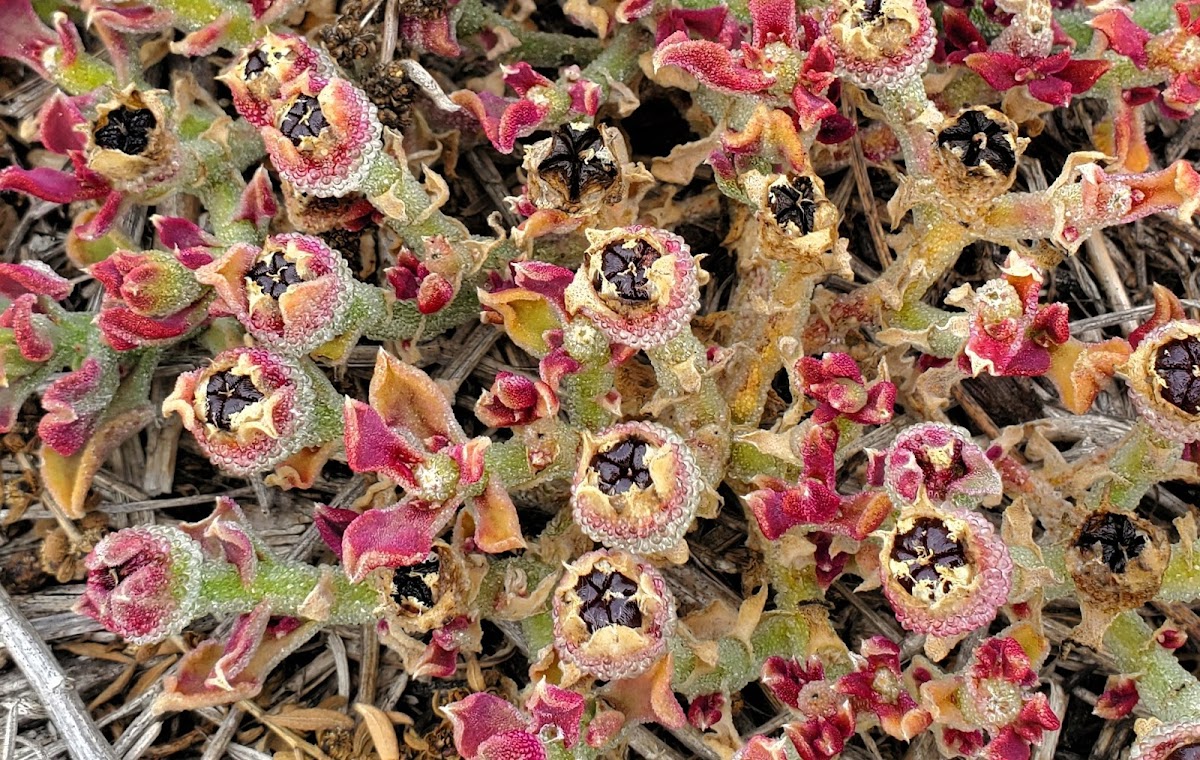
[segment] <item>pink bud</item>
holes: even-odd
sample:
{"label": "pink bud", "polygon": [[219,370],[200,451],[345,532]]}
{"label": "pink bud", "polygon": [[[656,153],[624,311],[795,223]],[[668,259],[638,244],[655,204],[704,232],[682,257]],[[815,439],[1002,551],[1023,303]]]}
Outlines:
{"label": "pink bud", "polygon": [[161,526],[151,526],[126,529],[109,535],[98,544],[84,561],[88,572],[85,591],[74,610],[96,620],[108,630],[122,636],[132,643],[151,643],[180,632],[190,620],[199,595],[201,560],[200,550],[192,540],[178,529]]}
{"label": "pink bud", "polygon": [[481,396],[476,406],[476,416],[486,424],[493,427],[510,427],[529,424],[556,415],[559,407],[556,394],[547,384],[507,372],[499,372],[496,377],[492,387]]}

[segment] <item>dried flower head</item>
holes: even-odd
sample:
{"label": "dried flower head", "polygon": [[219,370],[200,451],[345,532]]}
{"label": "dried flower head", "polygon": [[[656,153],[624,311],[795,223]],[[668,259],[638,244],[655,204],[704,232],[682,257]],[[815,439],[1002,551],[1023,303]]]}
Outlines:
{"label": "dried flower head", "polygon": [[1134,404],[1144,419],[1163,437],[1183,443],[1200,440],[1200,323],[1188,320],[1176,320],[1163,325],[1144,336],[1122,371],[1128,381]]}
{"label": "dried flower head", "polygon": [[622,175],[622,166],[629,161],[624,139],[616,128],[607,125],[593,126],[584,121],[564,123],[549,137],[530,146],[526,151],[523,165],[528,177],[527,198],[538,208],[556,209],[573,214],[595,214],[605,205],[621,201],[626,188],[626,180]]}
{"label": "dried flower head", "polygon": [[823,181],[815,173],[793,174],[762,174],[748,171],[740,181],[758,208],[757,217],[761,226],[762,244],[759,250],[766,257],[774,260],[806,263],[831,250],[837,239],[839,216],[836,205],[826,198]]}
{"label": "dried flower head", "polygon": [[415,563],[388,569],[375,575],[380,587],[390,601],[386,606],[382,617],[386,625],[411,634],[422,634],[444,625],[455,617],[466,612],[470,586],[463,560],[459,552],[441,541],[436,541],[424,559]]}
{"label": "dried flower head", "polygon": [[609,340],[636,348],[646,349],[663,345],[686,329],[699,306],[699,280],[698,269],[687,244],[678,236],[659,229],[636,225],[604,232],[587,230],[590,246],[584,254],[585,259],[565,293],[566,310],[572,314],[581,313],[593,321]]}
{"label": "dried flower head", "polygon": [[1005,602],[1011,585],[1013,564],[1006,548],[989,522],[979,514],[963,510],[942,510],[934,507],[925,499],[902,510],[894,529],[885,534],[880,560],[884,591],[900,623],[908,630],[948,638],[971,631],[990,622]]}
{"label": "dried flower head", "polygon": [[311,73],[327,77],[333,74],[333,64],[323,52],[311,45],[300,35],[269,33],[260,40],[245,48],[226,72],[219,77],[230,88],[235,108],[242,117],[257,127],[270,126],[284,85],[306,73]]}
{"label": "dried flower head", "polygon": [[944,197],[954,204],[971,204],[989,201],[1006,191],[1015,179],[1018,160],[1029,140],[1018,137],[1018,126],[1002,113],[986,106],[974,106],[946,119],[936,133],[937,151],[933,174],[941,187]]}
{"label": "dried flower head", "polygon": [[346,331],[356,283],[343,257],[317,237],[290,233],[268,237],[262,248],[242,243],[229,247],[219,259],[199,269],[196,274],[199,280],[214,287],[224,306],[256,340],[276,350],[297,354],[310,352]]}
{"label": "dried flower head", "polygon": [[105,537],[86,558],[87,580],[83,595],[74,608],[77,613],[93,618],[108,630],[136,644],[157,642],[180,632],[191,619],[199,596],[202,559],[200,547],[180,529],[162,526],[145,526],[122,530]]}
{"label": "dried flower head", "polygon": [[936,505],[950,504],[962,508],[974,507],[984,501],[999,497],[1002,487],[1000,475],[983,450],[971,440],[969,431],[960,427],[938,423],[923,423],[905,428],[882,456],[883,481],[893,501],[899,505],[913,505],[923,496]]}
{"label": "dried flower head", "polygon": [[675,624],[674,600],[663,578],[653,566],[623,552],[599,550],[588,553],[568,565],[553,595],[554,646],[563,659],[597,678],[608,680],[628,678],[642,673],[664,654]]}
{"label": "dried flower head", "polygon": [[935,47],[935,31],[926,0],[834,0],[829,7],[826,23],[835,61],[835,71],[861,88],[874,89],[898,85],[922,72]]}
{"label": "dried flower head", "polygon": [[126,192],[143,192],[174,177],[178,173],[181,163],[179,141],[166,110],[165,92],[154,90],[139,90],[132,85],[114,94],[112,99],[97,105],[97,115],[89,135],[86,150],[88,168],[105,178],[113,187]]}
{"label": "dried flower head", "polygon": [[163,403],[163,414],[177,413],[213,463],[234,474],[247,475],[269,470],[308,444],[309,429],[316,404],[312,382],[297,364],[263,348],[234,348],[218,354],[208,367],[179,375],[173,392]]}
{"label": "dried flower head", "polygon": [[612,426],[593,436],[586,433],[572,489],[571,504],[573,518],[586,535],[608,547],[640,553],[664,551],[676,545],[690,525],[700,501],[703,483],[692,452],[681,437],[661,425],[645,422],[627,422]]}
{"label": "dried flower head", "polygon": [[1102,508],[1089,515],[1079,526],[1067,547],[1066,564],[1081,598],[1104,612],[1113,612],[1137,608],[1151,599],[1160,588],[1171,550],[1163,533],[1154,525],[1129,513]]}
{"label": "dried flower head", "polygon": [[306,73],[283,84],[271,124],[261,129],[265,146],[279,174],[299,191],[320,197],[340,197],[360,189],[372,164],[382,147],[381,139],[382,127],[377,117],[377,109],[363,91],[346,79]]}

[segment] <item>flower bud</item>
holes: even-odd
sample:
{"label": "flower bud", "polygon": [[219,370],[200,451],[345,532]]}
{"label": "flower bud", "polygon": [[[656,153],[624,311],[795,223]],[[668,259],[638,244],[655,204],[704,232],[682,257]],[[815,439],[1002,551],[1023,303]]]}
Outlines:
{"label": "flower bud", "polygon": [[947,303],[964,308],[969,312],[968,334],[958,361],[961,370],[974,376],[985,373],[995,376],[1038,376],[1046,373],[1052,366],[1051,350],[1070,341],[1069,312],[1065,304],[1055,303],[1040,305],[1039,294],[1044,278],[1034,263],[1012,251],[1001,267],[1002,277],[991,279],[975,291],[968,284],[956,289],[947,297]]}
{"label": "flower bud", "polygon": [[208,254],[198,249],[190,249],[174,255],[161,251],[117,251],[88,270],[105,287],[105,297],[97,324],[105,341],[115,349],[122,351],[176,341],[200,325],[207,317],[208,291],[200,284],[187,264],[195,266],[210,260]]}
{"label": "flower bud", "polygon": [[245,120],[258,127],[271,125],[276,103],[280,98],[283,85],[308,72],[327,77],[333,74],[334,66],[325,54],[298,35],[268,33],[263,39],[244,49],[227,71],[219,77],[230,88],[235,108]]}
{"label": "flower bud", "polygon": [[179,139],[168,119],[163,91],[153,90],[140,91],[132,85],[114,95],[113,99],[97,105],[97,114],[85,150],[88,168],[106,178],[114,188],[127,192],[143,192],[174,177],[180,167]]}
{"label": "flower bud", "polygon": [[565,293],[566,308],[571,314],[582,313],[594,322],[609,340],[643,350],[663,345],[686,329],[699,306],[699,286],[697,268],[688,246],[679,236],[658,229],[635,225],[605,232],[587,230],[587,236],[591,245],[585,253],[585,259]]}
{"label": "flower bud", "polygon": [[192,274],[191,270],[178,261],[170,254],[160,251],[146,251],[140,252],[118,251],[91,268],[90,272],[104,287],[108,296],[118,298],[136,313],[147,316],[166,316],[183,309],[197,300],[203,289]]}
{"label": "flower bud", "polygon": [[1161,531],[1150,523],[1128,513],[1102,508],[1089,515],[1077,529],[1066,551],[1066,563],[1081,599],[1104,612],[1110,613],[1137,608],[1154,597],[1160,588],[1170,555],[1169,545]]}
{"label": "flower bud", "polygon": [[[922,702],[931,706],[935,723],[946,733],[953,729],[956,740],[952,745],[945,734],[941,737],[947,748],[970,756],[989,757],[1030,756],[1029,742],[1037,743],[1044,731],[1056,731],[1062,725],[1045,694],[1035,691],[1039,678],[1029,655],[1016,637],[992,637],[983,641],[972,654],[970,663],[962,674],[936,678],[921,684]],[[983,732],[990,738],[985,746]]]}
{"label": "flower bud", "polygon": [[538,420],[552,417],[558,414],[559,404],[556,393],[546,383],[506,372],[499,372],[491,388],[482,394],[475,407],[476,416],[487,425],[494,427],[508,427],[528,425]]}
{"label": "flower bud", "polygon": [[343,257],[316,237],[291,233],[268,237],[262,248],[242,243],[231,246],[220,259],[199,269],[195,275],[200,281],[213,286],[226,307],[256,340],[277,350],[300,354],[310,352],[346,331],[356,283]]}
{"label": "flower bud", "polygon": [[924,499],[902,511],[894,529],[886,534],[880,556],[883,590],[900,623],[908,630],[944,638],[966,633],[989,623],[1006,600],[1011,585],[1013,565],[1007,550],[989,522],[978,513],[961,510],[941,511]]}
{"label": "flower bud", "polygon": [[200,592],[202,559],[199,547],[181,530],[163,526],[146,526],[126,529],[106,536],[85,559],[87,578],[83,595],[74,608],[77,613],[93,618],[108,630],[135,644],[152,643],[181,632],[194,615]]}
{"label": "flower bud", "polygon": [[856,670],[839,678],[836,689],[850,697],[853,706],[860,716],[873,715],[885,732],[896,738],[909,741],[929,727],[931,719],[929,712],[918,703],[913,694],[911,679],[905,679],[902,674],[900,646],[883,636],[874,636],[861,643],[861,656],[852,656]]}
{"label": "flower bud", "polygon": [[674,600],[661,575],[650,565],[626,553],[598,550],[584,555],[568,566],[553,596],[554,646],[563,659],[599,679],[610,680],[629,678],[643,673],[665,653],[675,625]]}
{"label": "flower bud", "polygon": [[538,208],[556,209],[573,214],[596,214],[605,205],[619,202],[624,196],[626,181],[622,176],[622,166],[629,161],[624,140],[617,129],[603,125],[597,127],[581,121],[563,124],[550,137],[532,145],[526,151],[523,165],[528,177],[527,197]]}
{"label": "flower bud", "polygon": [[897,387],[889,381],[879,380],[868,386],[858,365],[850,355],[838,352],[825,354],[820,360],[813,357],[802,357],[795,363],[795,371],[800,379],[800,390],[809,398],[818,402],[812,419],[819,426],[841,417],[858,424],[877,425],[887,423],[893,416]]}
{"label": "flower bud", "polygon": [[178,378],[173,392],[163,403],[163,414],[178,413],[204,452],[215,464],[233,474],[243,476],[269,470],[312,442],[311,438],[316,402],[312,381],[297,364],[265,349],[238,347],[218,354],[207,368],[185,373]]}
{"label": "flower bud", "polygon": [[1029,141],[1018,137],[1018,126],[1004,114],[984,105],[961,110],[956,116],[947,118],[937,133],[937,151],[933,171],[945,198],[958,206],[989,201],[1006,191],[1014,182],[1018,159]]}
{"label": "flower bud", "polygon": [[934,51],[936,39],[930,12],[925,0],[834,0],[825,19],[835,58],[835,71],[861,88],[876,89],[896,86],[921,72]]}
{"label": "flower bud", "polygon": [[1123,373],[1127,378],[1135,407],[1150,426],[1160,435],[1171,440],[1184,443],[1200,440],[1200,323],[1189,320],[1174,320],[1146,334],[1128,361]]}
{"label": "flower bud", "polygon": [[628,422],[614,425],[593,436],[585,433],[579,467],[575,475],[571,499],[573,518],[586,535],[608,547],[641,553],[669,550],[681,540],[698,509],[703,481],[691,450],[679,436],[661,425],[645,422]]}
{"label": "flower bud", "polygon": [[381,148],[382,127],[376,115],[377,110],[363,91],[345,79],[307,73],[283,84],[271,124],[262,128],[261,132],[266,149],[281,177],[291,183],[296,190],[320,197],[341,197],[360,188]]}

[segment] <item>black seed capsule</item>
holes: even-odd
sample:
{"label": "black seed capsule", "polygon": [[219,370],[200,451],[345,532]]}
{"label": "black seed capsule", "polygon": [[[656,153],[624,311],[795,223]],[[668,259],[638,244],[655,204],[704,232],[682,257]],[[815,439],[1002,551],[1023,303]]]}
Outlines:
{"label": "black seed capsule", "polygon": [[279,130],[295,145],[299,146],[303,137],[317,137],[329,125],[316,98],[308,95],[300,95],[293,103],[284,116]]}
{"label": "black seed capsule", "polygon": [[1200,340],[1192,336],[1168,342],[1160,348],[1156,356],[1155,371],[1162,381],[1161,396],[1168,402],[1189,414],[1200,414]]}
{"label": "black seed capsule", "polygon": [[1017,159],[1013,141],[1006,126],[991,119],[981,110],[969,110],[962,113],[954,124],[942,130],[938,135],[938,145],[947,149],[961,160],[964,165],[971,168],[987,165],[1001,176],[1006,176],[1015,168]]}
{"label": "black seed capsule", "polygon": [[149,109],[132,109],[122,106],[106,114],[106,124],[95,131],[94,139],[97,146],[104,149],[116,150],[131,156],[139,155],[145,151],[149,144],[151,134],[157,125],[157,119]]}
{"label": "black seed capsule", "polygon": [[1086,557],[1099,552],[1101,559],[1114,574],[1124,574],[1129,562],[1137,558],[1148,544],[1148,537],[1126,515],[1116,512],[1101,512],[1088,516],[1074,544],[1081,554]]}
{"label": "black seed capsule", "polygon": [[610,496],[627,492],[635,485],[643,489],[649,487],[652,481],[650,473],[644,462],[648,443],[636,438],[631,438],[622,441],[607,451],[596,453],[590,464],[590,468],[598,473],[598,486],[602,492]]}
{"label": "black seed capsule", "polygon": [[800,176],[795,178],[786,184],[781,183],[771,187],[768,193],[768,203],[770,210],[778,225],[786,229],[790,223],[806,236],[815,229],[817,204],[813,182],[809,177]]}
{"label": "black seed capsule", "polygon": [[[612,285],[619,299],[630,302],[645,302],[650,300],[648,271],[661,254],[649,243],[640,240],[612,242],[601,251],[601,267],[598,276]],[[597,282],[593,284],[599,291],[601,283]]]}
{"label": "black seed capsule", "polygon": [[249,376],[236,375],[229,371],[222,371],[209,378],[206,388],[207,412],[207,421],[220,429],[227,431],[232,430],[231,417],[249,406],[262,400],[264,396],[253,383]]}
{"label": "black seed capsule", "polygon": [[248,280],[257,284],[265,294],[276,300],[286,292],[289,286],[302,282],[295,263],[287,260],[281,252],[275,252],[267,259],[259,259],[245,276]]}
{"label": "black seed capsule", "polygon": [[425,561],[414,565],[397,568],[393,576],[393,583],[396,589],[392,599],[401,607],[407,609],[415,608],[419,613],[432,608],[436,602],[433,589],[440,570],[440,561],[435,553]]}
{"label": "black seed capsule", "polygon": [[591,125],[579,130],[567,123],[553,133],[550,152],[537,166],[538,174],[546,181],[558,187],[571,203],[578,203],[583,195],[592,190],[605,190],[618,179],[619,169],[605,150],[601,132]]}
{"label": "black seed capsule", "polygon": [[589,574],[581,578],[575,588],[576,593],[583,603],[579,614],[587,626],[590,634],[606,626],[619,625],[634,628],[641,627],[643,619],[642,614],[634,599],[638,587],[635,581],[618,572],[606,573],[598,569],[593,569]]}
{"label": "black seed capsule", "polygon": [[910,594],[917,584],[923,581],[932,581],[936,595],[944,595],[950,591],[950,583],[938,570],[950,570],[968,565],[963,543],[951,536],[951,532],[941,520],[929,517],[916,518],[910,530],[896,536],[890,555],[892,560],[903,563],[906,567],[908,575],[898,574],[897,580]]}
{"label": "black seed capsule", "polygon": [[268,59],[266,53],[260,49],[256,49],[248,55],[244,68],[244,79],[250,80],[256,77],[268,67]]}

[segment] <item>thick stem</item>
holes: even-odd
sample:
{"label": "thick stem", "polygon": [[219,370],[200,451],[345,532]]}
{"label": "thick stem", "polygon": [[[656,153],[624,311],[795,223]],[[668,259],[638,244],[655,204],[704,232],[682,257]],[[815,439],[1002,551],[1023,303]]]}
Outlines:
{"label": "thick stem", "polygon": [[572,424],[594,432],[614,423],[617,416],[604,405],[603,400],[614,387],[614,369],[611,362],[611,348],[608,341],[591,322],[580,315],[565,326],[562,346],[571,357],[582,365],[579,370],[564,377],[559,387],[559,400]]}
{"label": "thick stem", "polygon": [[378,620],[378,609],[381,603],[381,592],[368,582],[352,583],[340,569],[287,562],[264,562],[259,564],[251,584],[244,585],[234,566],[223,563],[208,563],[202,568],[201,607],[196,614],[236,614],[249,612],[264,600],[270,600],[273,615],[302,615],[302,608],[323,578],[328,578],[333,598],[328,619],[321,621],[333,625],[360,625]]}
{"label": "thick stem", "polygon": [[454,12],[456,32],[459,38],[463,39],[488,31],[502,29],[514,36],[520,44],[505,59],[520,59],[534,66],[558,67],[568,58],[578,64],[588,63],[604,50],[604,43],[599,39],[532,30],[506,17],[481,0],[464,0],[455,7]]}
{"label": "thick stem", "polygon": [[1093,509],[1103,506],[1132,511],[1136,509],[1142,497],[1155,485],[1166,478],[1182,455],[1182,445],[1162,439],[1145,421],[1139,420],[1120,442],[1107,460],[1109,477],[1091,489],[1086,499],[1086,504]]}
{"label": "thick stem", "polygon": [[1200,713],[1200,680],[1182,666],[1172,652],[1157,643],[1153,631],[1136,612],[1125,612],[1116,617],[1104,636],[1105,647],[1117,662],[1119,672],[1137,674],[1137,687],[1141,705],[1163,722],[1172,722],[1192,718]]}
{"label": "thick stem", "polygon": [[400,234],[406,245],[419,255],[425,251],[425,238],[441,234],[452,242],[462,241],[469,236],[463,225],[432,206],[432,202],[425,188],[409,170],[405,163],[382,150],[372,165],[362,191],[375,206],[386,215],[388,224]]}
{"label": "thick stem", "polygon": [[714,487],[722,481],[728,465],[731,432],[729,407],[708,368],[707,350],[688,328],[665,344],[646,351],[654,367],[660,401],[670,401],[670,416],[679,432],[686,438],[694,453],[707,483]]}
{"label": "thick stem", "polygon": [[905,162],[906,172],[912,176],[928,176],[932,146],[931,134],[918,118],[929,109],[936,109],[926,95],[922,78],[917,76],[905,80],[894,87],[881,88],[874,91],[884,111],[884,118],[898,139]]}
{"label": "thick stem", "polygon": [[481,281],[482,277],[472,277],[463,282],[453,300],[437,312],[427,315],[419,311],[416,300],[393,302],[387,312],[377,323],[366,326],[363,331],[366,337],[375,340],[413,340],[423,335],[435,336],[452,328],[478,318],[479,310],[477,287]]}
{"label": "thick stem", "polygon": [[[914,232],[915,242],[876,280],[839,299],[830,310],[828,322],[824,327],[810,324],[805,335],[805,353],[815,353],[830,337],[830,331],[843,324],[876,324],[882,320],[890,323],[894,316],[910,307],[909,315],[918,314],[920,307],[915,306],[938,279],[954,265],[964,248],[975,239],[973,234],[957,220],[939,214],[929,216],[927,220],[917,219]],[[902,293],[902,299],[898,306],[890,306],[890,296],[898,291]]]}
{"label": "thick stem", "polygon": [[490,445],[485,452],[485,468],[490,478],[498,478],[507,489],[520,490],[529,486],[536,481],[560,477],[570,477],[577,462],[580,437],[573,427],[556,421],[547,420],[537,424],[550,423],[551,427],[541,431],[545,438],[552,440],[558,445],[554,461],[548,465],[535,470],[530,463],[530,450],[519,436],[507,441]]}
{"label": "thick stem", "polygon": [[795,279],[788,276],[789,265],[783,262],[766,261],[742,274],[730,305],[730,312],[748,317],[736,320],[732,327],[729,344],[742,347],[741,354],[733,361],[722,379],[729,399],[730,415],[734,426],[756,428],[762,416],[769,389],[775,376],[784,365],[779,342],[784,337],[798,337],[809,316],[814,280],[809,278]]}

